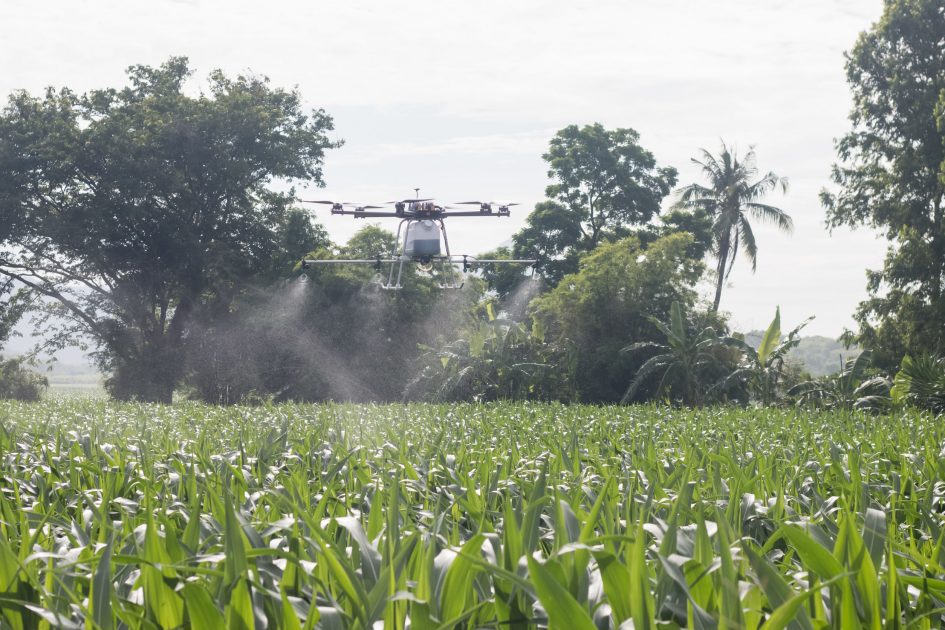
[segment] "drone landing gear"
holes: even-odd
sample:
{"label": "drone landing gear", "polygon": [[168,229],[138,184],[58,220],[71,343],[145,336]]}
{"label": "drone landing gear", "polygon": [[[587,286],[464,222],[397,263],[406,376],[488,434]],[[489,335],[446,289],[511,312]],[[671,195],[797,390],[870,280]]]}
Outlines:
{"label": "drone landing gear", "polygon": [[[404,265],[415,262],[419,271],[439,278],[438,288],[443,289],[460,289],[465,285],[462,275],[455,267],[450,257],[438,257],[416,261],[404,256],[391,261],[386,282],[382,280],[378,283],[381,289],[388,290],[398,290],[403,288],[402,281]],[[380,272],[380,266],[375,264],[375,269]]]}

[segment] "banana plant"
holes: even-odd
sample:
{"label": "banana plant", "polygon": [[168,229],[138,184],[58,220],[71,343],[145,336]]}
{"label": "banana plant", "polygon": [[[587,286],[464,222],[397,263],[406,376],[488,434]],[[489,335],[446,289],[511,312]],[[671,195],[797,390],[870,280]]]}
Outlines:
{"label": "banana plant", "polygon": [[763,406],[768,406],[776,402],[780,396],[780,390],[783,380],[785,361],[788,353],[800,343],[800,332],[814,317],[810,317],[790,331],[785,337],[781,335],[780,308],[777,306],[775,315],[765,332],[757,348],[746,342],[743,335],[735,335],[725,338],[725,343],[735,347],[742,351],[744,358],[743,364],[727,378],[725,382],[744,381]]}
{"label": "banana plant", "polygon": [[688,334],[685,314],[679,302],[674,301],[671,306],[669,323],[664,323],[653,317],[648,318],[666,338],[666,344],[661,344],[649,341],[635,343],[622,348],[621,353],[635,353],[645,349],[655,349],[659,353],[648,359],[641,365],[622,398],[621,404],[634,398],[642,384],[655,374],[661,374],[657,395],[670,393],[680,399],[685,405],[700,407],[705,403],[706,386],[703,375],[707,368],[716,363],[718,359],[717,350],[721,344],[719,337],[713,328],[707,327],[694,335]]}
{"label": "banana plant", "polygon": [[890,396],[890,382],[883,376],[867,377],[867,371],[871,362],[871,352],[864,351],[854,358],[846,360],[838,373],[803,382],[792,388],[788,393],[797,396],[797,404],[811,406],[823,409],[848,411],[854,409],[877,411],[888,409],[893,402]]}
{"label": "banana plant", "polygon": [[530,329],[521,323],[496,316],[491,304],[487,304],[488,321],[478,321],[463,337],[436,348],[427,348],[422,360],[425,365],[417,378],[408,385],[407,395],[442,401],[474,398],[480,400],[541,398],[544,391],[548,390],[545,380],[556,378],[549,355],[550,349],[544,342],[543,336],[534,326]]}

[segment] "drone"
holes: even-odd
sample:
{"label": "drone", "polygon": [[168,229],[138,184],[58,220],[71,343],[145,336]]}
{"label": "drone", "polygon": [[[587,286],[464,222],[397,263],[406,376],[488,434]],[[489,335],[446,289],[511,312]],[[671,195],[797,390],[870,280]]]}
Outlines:
{"label": "drone", "polygon": [[[537,259],[479,259],[470,255],[453,255],[450,250],[444,219],[451,217],[510,217],[510,208],[518,203],[473,201],[459,202],[451,206],[439,205],[431,198],[419,198],[419,189],[415,189],[417,198],[384,202],[378,205],[371,205],[323,200],[298,200],[304,203],[330,205],[332,215],[349,215],[355,218],[391,218],[400,219],[396,234],[395,252],[379,255],[372,259],[304,259],[301,264],[303,270],[315,265],[372,265],[380,275],[387,265],[387,280],[379,282],[382,289],[401,290],[404,264],[415,263],[419,271],[431,274],[437,269],[441,289],[459,289],[464,283],[456,267],[461,267],[463,274],[482,265],[504,264],[537,265]],[[454,206],[478,206],[475,210],[458,209]]]}

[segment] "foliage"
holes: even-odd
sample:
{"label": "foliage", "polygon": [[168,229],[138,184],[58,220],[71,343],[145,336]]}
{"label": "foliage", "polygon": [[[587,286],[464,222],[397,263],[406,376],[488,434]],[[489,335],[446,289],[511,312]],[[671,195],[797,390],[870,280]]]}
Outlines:
{"label": "foliage", "polygon": [[891,393],[892,399],[899,404],[909,404],[938,413],[945,412],[945,359],[934,355],[923,354],[914,359],[908,355],[903,358],[901,367],[894,378]]}
{"label": "foliage", "polygon": [[662,336],[650,317],[661,321],[668,319],[672,302],[678,302],[688,309],[696,301],[693,286],[704,270],[702,262],[689,256],[693,239],[690,234],[680,233],[661,238],[644,247],[636,236],[603,244],[582,259],[580,272],[564,277],[556,288],[532,301],[533,314],[545,329],[550,344],[563,350],[576,348],[575,385],[580,400],[588,402],[619,402],[642,361],[636,357],[619,351],[630,342],[659,341]]}
{"label": "foliage", "polygon": [[28,368],[24,359],[20,358],[4,359],[0,355],[0,399],[8,399],[24,401],[39,401],[48,386],[48,381],[46,377]]}
{"label": "foliage", "polygon": [[554,284],[566,274],[576,272],[578,259],[582,253],[590,252],[603,241],[628,236],[628,226],[645,224],[659,212],[661,201],[676,183],[676,170],[671,167],[658,167],[652,154],[639,144],[639,134],[632,129],[624,128],[609,130],[598,123],[581,127],[571,125],[557,132],[550,142],[548,152],[542,156],[549,166],[548,176],[554,182],[545,189],[547,200],[539,203],[528,217],[526,227],[514,236],[514,251],[517,257],[531,257],[537,255],[542,262],[542,273]]}
{"label": "foliage", "polygon": [[620,402],[634,399],[641,385],[654,374],[661,374],[660,381],[655,393],[658,398],[669,393],[670,399],[677,400],[688,406],[702,406],[705,401],[705,394],[709,388],[704,377],[708,367],[714,366],[719,360],[718,350],[721,342],[717,332],[710,326],[692,335],[687,332],[688,325],[684,311],[679,302],[673,302],[670,311],[670,321],[666,324],[651,316],[651,321],[665,338],[664,344],[647,341],[635,343],[625,347],[621,352],[632,353],[646,349],[654,349],[659,353],[650,357],[639,368]]}
{"label": "foliage", "polygon": [[793,329],[784,337],[781,332],[780,310],[777,306],[775,316],[756,347],[747,343],[743,337],[733,336],[726,339],[727,343],[742,350],[744,360],[743,364],[729,376],[729,380],[739,380],[748,384],[749,389],[763,406],[768,406],[778,401],[785,393],[786,359],[789,353],[800,344],[800,331],[814,318],[809,318]]}
{"label": "foliage", "polygon": [[787,180],[771,172],[754,181],[757,172],[754,149],[750,150],[740,162],[734,149],[723,144],[718,158],[702,148],[702,160],[692,159],[702,170],[709,183],[708,187],[698,184],[691,184],[681,189],[679,201],[680,206],[705,213],[712,218],[713,245],[711,250],[716,259],[716,290],[712,310],[718,310],[723,286],[733,267],[738,251],[742,248],[754,271],[757,265],[757,245],[749,218],[772,223],[784,231],[790,232],[793,227],[792,219],[785,211],[760,201],[766,194],[779,187],[786,192]]}
{"label": "foliage", "polygon": [[701,628],[942,627],[945,590],[940,543],[940,450],[945,428],[927,413],[882,416],[717,409],[696,411],[645,407],[592,407],[530,404],[369,406],[321,405],[214,408],[191,404],[164,406],[75,402],[0,403],[0,570],[0,614],[8,627],[177,628],[367,628],[506,627],[513,628],[682,627]]}
{"label": "foliage", "polygon": [[870,376],[868,372],[872,354],[868,351],[864,351],[855,357],[847,360],[839,372],[801,383],[792,388],[789,393],[796,396],[798,405],[809,406],[829,410],[883,410],[889,407],[892,402],[890,395],[890,384],[887,378],[878,375]]}
{"label": "foliage", "polygon": [[[370,266],[338,265],[314,266],[270,287],[245,293],[226,315],[194,329],[188,356],[190,396],[203,401],[232,404],[251,400],[300,401],[338,400],[361,401],[400,401],[419,354],[418,347],[454,333],[455,326],[467,319],[482,293],[481,281],[470,277],[462,290],[440,291],[434,278],[418,273],[414,265],[405,265],[401,291],[383,291],[375,281],[376,271]],[[370,225],[357,232],[343,248],[320,249],[305,255],[310,258],[333,257],[372,258],[393,248],[395,239],[392,232]]]}
{"label": "foliage", "polygon": [[428,347],[420,360],[422,367],[418,375],[406,388],[405,398],[438,401],[474,400],[479,401],[512,400],[570,400],[573,381],[572,358],[555,353],[546,343],[538,322],[530,330],[522,322],[496,317],[490,303],[488,309],[489,321],[479,321],[465,330],[459,338],[437,347]]}
{"label": "foliage", "polygon": [[204,311],[223,312],[253,278],[271,276],[272,266],[284,263],[272,253],[296,237],[304,216],[292,212],[293,192],[273,192],[273,179],[321,183],[323,152],[336,145],[325,136],[333,122],[322,110],[304,114],[299,93],[270,87],[266,78],[241,76],[232,79],[217,70],[208,77],[207,92],[191,96],[184,88],[191,71],[185,58],[173,58],[159,67],[133,66],[128,71],[130,85],[122,89],[99,89],[80,95],[68,89],[49,89],[42,98],[14,92],[0,118],[0,223],[5,229],[0,275],[17,280],[53,306],[50,313],[65,322],[55,339],[64,345],[76,334],[87,335],[97,346],[100,366],[111,375],[106,385],[115,397],[168,401],[185,370],[183,355],[189,324]]}
{"label": "foliage", "polygon": [[11,279],[0,278],[0,349],[14,333],[14,328],[29,307],[28,295],[22,290],[17,290],[15,282]]}
{"label": "foliage", "polygon": [[890,243],[882,270],[869,272],[867,286],[870,297],[859,305],[855,318],[859,329],[854,341],[873,352],[874,363],[883,370],[895,371],[905,353],[916,356],[924,352],[945,353],[945,298],[942,280],[945,275],[945,48],[945,7],[940,0],[887,0],[882,18],[861,36],[847,56],[846,72],[853,99],[850,131],[837,142],[839,162],[833,169],[833,179],[840,190],[822,193],[829,227],[865,225],[883,232]]}

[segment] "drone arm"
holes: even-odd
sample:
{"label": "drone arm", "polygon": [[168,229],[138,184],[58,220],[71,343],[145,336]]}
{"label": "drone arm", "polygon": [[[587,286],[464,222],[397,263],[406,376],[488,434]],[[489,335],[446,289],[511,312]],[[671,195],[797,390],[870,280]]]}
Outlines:
{"label": "drone arm", "polygon": [[471,259],[468,261],[470,265],[485,264],[530,264],[532,265],[538,263],[537,259]]}
{"label": "drone arm", "polygon": [[330,214],[337,215],[351,215],[357,218],[382,218],[386,217],[399,218],[403,217],[393,212],[362,211],[352,210],[337,210],[333,208]]}
{"label": "drone arm", "polygon": [[439,217],[464,216],[470,217],[475,216],[495,216],[500,217],[505,216],[509,216],[507,212],[479,211],[446,211],[436,215]]}
{"label": "drone arm", "polygon": [[362,264],[395,263],[400,261],[400,259],[380,258],[373,259],[306,259],[302,261],[302,267],[306,268],[312,265],[352,264]]}

